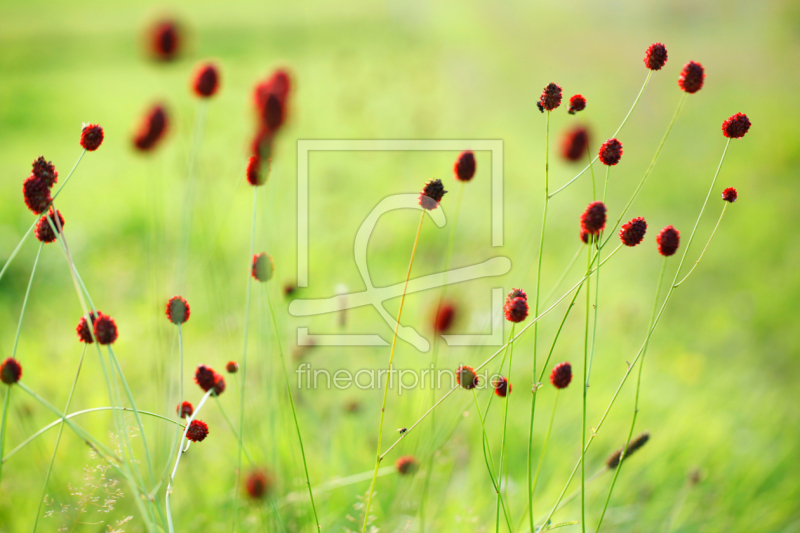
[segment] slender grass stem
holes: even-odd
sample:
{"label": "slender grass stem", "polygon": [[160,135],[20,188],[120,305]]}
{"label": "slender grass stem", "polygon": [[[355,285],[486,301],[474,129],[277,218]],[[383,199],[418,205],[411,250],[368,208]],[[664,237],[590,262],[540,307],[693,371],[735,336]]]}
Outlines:
{"label": "slender grass stem", "polygon": [[[588,367],[586,379],[587,383],[587,388],[590,380],[596,341],[599,303],[600,273],[600,269],[598,268],[595,274],[595,298],[593,312],[593,322],[591,340],[589,352]],[[606,204],[607,195],[610,170],[611,166],[607,166],[606,169],[603,198],[602,203]],[[602,234],[597,236],[596,246],[603,235]],[[601,250],[597,245],[597,253],[599,258]],[[589,296],[587,293],[587,309],[589,308],[588,301]]]}
{"label": "slender grass stem", "polygon": [[723,208],[719,218],[709,238],[709,239],[699,257],[695,263],[686,275],[676,284],[673,286],[676,288],[685,281],[694,270],[702,259],[706,251],[718,228],[729,202],[723,202]]}
{"label": "slender grass stem", "polygon": [[12,353],[12,358],[16,357],[23,319],[27,308],[31,289],[44,243],[40,243],[34,262],[24,298],[14,342]]}
{"label": "slender grass stem", "polygon": [[[584,444],[586,441],[586,414],[588,383],[588,348],[589,326],[591,311],[590,307],[591,285],[591,279],[589,278],[586,283],[587,287],[586,294],[586,313],[584,343],[583,371],[582,390],[582,415],[581,438],[581,526],[583,533],[585,533],[585,477]],[[587,271],[591,269],[591,246],[587,246]]]}
{"label": "slender grass stem", "polygon": [[502,485],[500,482],[500,477],[502,474],[505,463],[507,428],[508,415],[511,387],[511,375],[513,356],[513,347],[514,349],[513,337],[516,324],[512,323],[509,348],[509,363],[507,377],[507,388],[504,406],[503,427],[498,473],[498,477],[496,505],[496,533],[499,533],[500,523],[500,509]]}
{"label": "slender grass stem", "polygon": [[[238,440],[239,436],[233,423],[224,408],[218,396],[215,393],[214,396],[217,405],[220,411],[230,428],[235,438]],[[252,467],[256,466],[255,462],[245,446],[243,445],[242,449],[245,456],[246,456]]]}
{"label": "slender grass stem", "polygon": [[545,302],[549,302],[551,298],[556,291],[561,285],[566,277],[569,273],[580,255],[583,249],[583,245],[581,244],[576,251],[572,258],[563,272],[553,287],[543,300]]}
{"label": "slender grass stem", "polygon": [[[3,406],[2,420],[0,422],[0,458],[4,451],[5,436],[7,423],[8,413],[11,391],[11,386],[7,386],[4,397]],[[0,480],[2,477],[2,462],[0,462]]]}

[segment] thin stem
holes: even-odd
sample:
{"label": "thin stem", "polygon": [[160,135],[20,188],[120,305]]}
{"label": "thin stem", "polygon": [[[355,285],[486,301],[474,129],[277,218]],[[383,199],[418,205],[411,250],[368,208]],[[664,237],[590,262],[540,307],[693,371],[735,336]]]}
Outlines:
{"label": "thin stem", "polygon": [[[215,394],[213,395],[218,407],[221,413],[228,424],[235,438],[238,440],[239,436],[233,423],[229,417],[217,395]],[[243,445],[242,449],[249,462],[254,468],[256,465],[255,461],[252,458],[245,446]]]}
{"label": "thin stem", "polygon": [[681,281],[674,285],[676,288],[685,281],[697,266],[702,259],[706,251],[718,228],[729,202],[724,202],[722,211],[718,220],[702,252],[697,260],[690,270],[681,280]]}
{"label": "thin stem", "polygon": [[[600,270],[598,267],[595,277],[596,281],[595,286],[595,300],[593,312],[593,321],[591,341],[588,364],[587,377],[587,387],[590,380],[591,372],[596,341],[598,314],[599,302]],[[603,199],[603,203],[606,203],[610,170],[611,166],[607,166],[606,170]],[[597,252],[598,258],[600,255],[601,249],[598,245]],[[601,238],[602,234],[597,236],[597,243]],[[588,307],[588,299],[589,297],[587,293],[587,309]]]}
{"label": "thin stem", "polygon": [[391,374],[399,326],[406,293],[422,226],[426,210],[422,209],[415,238],[399,308],[391,347],[386,384],[384,392],[379,426],[375,468],[374,469],[373,478],[369,488],[367,501],[364,513],[364,520],[362,529],[362,533],[366,533],[371,503],[381,459],[381,448],[382,436],[389,385],[389,378]]}
{"label": "thin stem", "polygon": [[[581,445],[581,525],[583,533],[585,533],[585,480],[584,455],[583,446],[586,441],[586,413],[588,382],[588,348],[589,326],[589,319],[591,312],[590,305],[591,287],[589,278],[586,283],[587,284],[586,297],[586,310],[583,365],[582,396],[583,397],[582,408]],[[591,270],[591,246],[587,246],[587,270]]]}
{"label": "thin stem", "polygon": [[[0,456],[1,458],[4,450],[5,437],[7,418],[11,392],[11,386],[7,386],[4,397],[3,408],[2,421],[0,421]],[[0,462],[0,480],[2,477],[2,462]]]}
{"label": "thin stem", "polygon": [[516,323],[512,323],[509,348],[509,364],[506,385],[506,394],[504,408],[503,427],[498,474],[498,486],[496,502],[496,533],[499,533],[500,523],[500,518],[499,513],[500,509],[502,485],[499,481],[503,471],[505,457],[506,445],[507,427],[509,403],[511,390],[511,374],[513,355],[513,346],[514,348],[513,337]]}
{"label": "thin stem", "polygon": [[548,302],[552,296],[561,284],[571,270],[581,253],[583,249],[582,243],[578,248],[570,261],[560,277],[551,290],[545,297],[543,300],[544,302]]}
{"label": "thin stem", "polygon": [[554,419],[558,400],[560,391],[560,389],[556,389],[556,394],[551,415],[540,455],[535,474],[533,487],[534,493],[536,487],[544,460],[545,454],[550,437]]}
{"label": "thin stem", "polygon": [[40,258],[44,243],[40,243],[31,273],[31,274],[24,298],[16,333],[12,353],[12,358],[16,357],[16,354],[21,331],[22,324],[26,309],[28,304],[30,292],[37,268],[38,263]]}

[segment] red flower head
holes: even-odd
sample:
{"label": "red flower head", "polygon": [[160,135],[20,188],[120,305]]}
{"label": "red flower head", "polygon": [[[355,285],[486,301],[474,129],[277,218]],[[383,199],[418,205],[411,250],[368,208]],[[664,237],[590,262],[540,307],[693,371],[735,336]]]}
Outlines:
{"label": "red flower head", "polygon": [[226,386],[224,378],[220,374],[216,373],[213,369],[205,365],[199,365],[196,370],[195,377],[195,381],[206,393],[213,388],[216,395],[220,395],[225,390]]}
{"label": "red flower head", "polygon": [[168,125],[168,117],[165,108],[160,105],[156,105],[147,113],[134,137],[134,146],[141,151],[149,151],[153,149],[163,137]]}
{"label": "red flower head", "polygon": [[576,94],[570,98],[570,105],[568,113],[573,115],[585,109],[586,103],[586,98],[579,94]]}
{"label": "red flower head", "polygon": [[97,124],[89,124],[84,126],[82,130],[80,143],[82,147],[88,151],[95,151],[102,143],[104,139],[104,135],[102,127]]}
{"label": "red flower head", "polygon": [[434,331],[438,333],[446,332],[452,325],[456,313],[455,306],[449,303],[445,303],[440,306],[434,320]]}
{"label": "red flower head", "polygon": [[255,155],[249,158],[246,173],[248,183],[253,186],[258,186],[262,185],[266,182],[271,170],[271,163],[268,158],[264,163],[259,156]]}
{"label": "red flower head", "polygon": [[33,175],[45,182],[47,186],[51,188],[57,181],[58,173],[52,163],[45,160],[44,156],[41,156],[35,160],[32,165],[32,171]]}
{"label": "red flower head", "polygon": [[656,238],[659,253],[665,257],[672,256],[677,250],[679,246],[680,232],[671,225],[662,229]]}
{"label": "red flower head", "polygon": [[177,408],[177,412],[180,416],[180,418],[184,419],[189,417],[193,414],[194,410],[193,406],[190,401],[185,401],[179,404]]}
{"label": "red flower head", "polygon": [[736,201],[738,197],[738,194],[735,188],[729,187],[724,190],[722,194],[722,199],[727,202],[732,203]]}
{"label": "red flower head", "polygon": [[683,68],[679,77],[678,84],[682,90],[690,94],[695,93],[701,89],[703,85],[705,76],[703,66],[699,63],[690,60]]}
{"label": "red flower head", "polygon": [[403,475],[412,474],[418,469],[418,465],[416,459],[412,456],[403,456],[398,458],[395,465],[399,474]]}
{"label": "red flower head", "polygon": [[606,141],[601,147],[599,153],[599,158],[604,165],[611,166],[616,165],[620,160],[623,153],[622,147],[622,143],[615,138],[613,138]]}
{"label": "red flower head", "polygon": [[199,65],[194,75],[193,88],[196,94],[204,99],[212,96],[218,91],[219,85],[219,75],[217,67],[211,63],[204,63]]}
{"label": "red flower head", "polygon": [[[87,322],[86,317],[82,317],[79,322],[78,326],[76,327],[76,331],[78,335],[80,341],[85,343],[90,344],[94,342],[92,334],[92,331],[89,327]],[[93,326],[96,320],[94,313],[90,313],[90,316]]]}
{"label": "red flower head", "polygon": [[[47,214],[43,216],[36,222],[34,231],[37,239],[43,243],[51,243],[55,241],[57,236],[53,230],[53,226],[59,234],[65,223],[63,216],[57,210],[54,212],[52,205]],[[52,223],[52,227],[48,221],[48,217]]]}
{"label": "red flower head", "polygon": [[560,106],[562,98],[562,90],[560,86],[554,83],[549,83],[544,89],[540,98],[539,102],[541,105],[541,109],[549,111],[554,110]]}
{"label": "red flower head", "polygon": [[93,321],[94,329],[94,335],[100,345],[106,345],[114,343],[118,337],[118,332],[116,324],[113,318],[98,311],[98,317]]}
{"label": "red flower head", "polygon": [[237,373],[239,369],[239,367],[238,363],[234,361],[231,361],[227,363],[226,368],[227,372],[231,374]]}
{"label": "red flower head", "polygon": [[50,191],[50,187],[46,181],[32,174],[25,181],[23,185],[23,193],[26,206],[35,214],[40,214],[45,211],[52,201]]}
{"label": "red flower head", "polygon": [[463,388],[469,390],[474,389],[479,383],[479,379],[477,374],[473,368],[465,365],[462,365],[457,369],[456,376],[457,383]]}
{"label": "red flower head", "polygon": [[747,116],[741,113],[737,113],[729,118],[722,124],[722,130],[725,137],[732,138],[742,138],[748,131],[750,129],[751,123]]}
{"label": "red flower head", "polygon": [[438,206],[444,196],[447,192],[444,188],[442,181],[439,179],[432,179],[427,182],[420,194],[419,199],[419,204],[423,209],[432,210]]}
{"label": "red flower head", "polygon": [[594,237],[585,230],[582,228],[580,231],[580,237],[581,241],[585,244],[589,244],[590,240],[594,241]]}
{"label": "red flower head", "polygon": [[156,59],[163,61],[170,61],[177,57],[181,44],[179,28],[175,22],[171,21],[162,21],[153,26],[150,32],[150,36],[151,52]]}
{"label": "red flower head", "polygon": [[527,302],[527,294],[521,289],[516,288],[512,288],[512,290],[507,296],[507,300],[515,298],[520,297],[526,300]]}
{"label": "red flower head", "polygon": [[646,220],[642,217],[637,217],[622,225],[621,229],[619,233],[620,238],[625,245],[631,247],[638,245],[643,239],[645,235],[647,227]]}
{"label": "red flower head", "polygon": [[554,367],[551,373],[550,378],[552,385],[559,389],[565,388],[570,384],[572,377],[571,363],[565,362]]}
{"label": "red flower head", "polygon": [[286,104],[291,87],[291,78],[286,70],[278,69],[269,78],[257,84],[253,95],[256,108],[262,110],[265,106],[270,95],[275,95],[282,104]]}
{"label": "red flower head", "polygon": [[186,433],[186,437],[191,441],[196,442],[200,442],[204,440],[207,436],[209,432],[207,424],[199,420],[193,420],[190,425]]}
{"label": "red flower head", "polygon": [[524,320],[528,315],[528,309],[527,298],[520,296],[512,297],[513,291],[507,298],[504,307],[505,318],[509,321],[514,323],[518,323]]}
{"label": "red flower head", "polygon": [[249,474],[245,482],[245,489],[250,498],[255,499],[261,499],[270,491],[272,484],[272,478],[263,470],[256,470]]}
{"label": "red flower head", "polygon": [[265,103],[261,110],[261,118],[264,125],[272,132],[276,132],[280,129],[284,122],[286,113],[284,104],[280,98],[274,94],[269,94]]}
{"label": "red flower head", "polygon": [[176,325],[180,325],[186,322],[190,317],[190,307],[187,301],[182,296],[173,296],[168,302],[166,306],[166,315],[171,322]]}
{"label": "red flower head", "polygon": [[454,165],[454,173],[457,180],[464,182],[468,182],[474,177],[476,170],[476,162],[474,154],[472,151],[464,151],[459,156]]}
{"label": "red flower head", "polygon": [[601,201],[595,201],[590,204],[581,216],[581,231],[593,235],[597,235],[604,229],[606,221],[606,207]]}
{"label": "red flower head", "polygon": [[661,43],[653,43],[647,50],[644,58],[644,62],[647,68],[651,70],[659,70],[666,64],[668,57],[666,47]]}
{"label": "red flower head", "polygon": [[507,378],[502,376],[498,376],[493,383],[494,391],[497,396],[504,397],[511,393],[513,388],[511,384],[509,383]]}
{"label": "red flower head", "polygon": [[16,359],[8,357],[0,366],[0,381],[10,386],[18,382],[22,375],[22,367]]}
{"label": "red flower head", "polygon": [[267,282],[273,277],[274,271],[274,265],[272,257],[265,253],[261,252],[253,256],[251,269],[251,273],[254,279],[261,282]]}
{"label": "red flower head", "polygon": [[570,161],[580,161],[586,154],[589,141],[588,131],[583,127],[578,127],[567,131],[563,136],[561,145],[563,157]]}

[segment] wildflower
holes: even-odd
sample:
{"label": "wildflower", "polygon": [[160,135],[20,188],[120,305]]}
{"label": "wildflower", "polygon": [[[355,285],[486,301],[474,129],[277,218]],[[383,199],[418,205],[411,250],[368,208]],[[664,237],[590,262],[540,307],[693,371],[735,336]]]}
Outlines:
{"label": "wildflower", "polygon": [[219,84],[219,75],[217,67],[211,63],[200,64],[195,73],[193,83],[193,89],[198,96],[205,98],[211,97],[217,92]]}
{"label": "wildflower", "polygon": [[580,161],[586,154],[589,141],[588,131],[583,127],[578,127],[566,132],[563,137],[561,145],[562,156],[569,161]]}
{"label": "wildflower", "polygon": [[22,367],[16,359],[9,357],[0,365],[0,381],[10,386],[18,382],[22,375]]}
{"label": "wildflower", "polygon": [[261,253],[253,255],[251,271],[253,278],[261,282],[269,281],[273,277],[274,271],[274,265],[272,257],[262,251]]}
{"label": "wildflower", "polygon": [[606,141],[601,147],[599,153],[599,158],[604,165],[611,166],[618,164],[623,153],[622,147],[622,143],[615,138],[613,138]]}
{"label": "wildflower", "polygon": [[196,370],[195,375],[195,381],[202,390],[206,392],[213,389],[216,395],[220,395],[225,390],[226,386],[224,378],[219,374],[215,372],[212,368],[205,365],[199,365]]}
{"label": "wildflower", "polygon": [[268,160],[263,165],[261,159],[258,155],[254,155],[249,158],[246,173],[248,183],[253,186],[259,186],[265,184],[270,171],[270,160]]}
{"label": "wildflower", "polygon": [[582,228],[579,233],[580,233],[580,237],[581,241],[585,244],[589,244],[590,241],[594,241],[594,236],[592,235]]}
{"label": "wildflower", "polygon": [[436,208],[443,197],[447,192],[444,188],[442,181],[439,179],[432,179],[427,182],[420,194],[419,199],[419,204],[423,209],[432,210]]}
{"label": "wildflower", "polygon": [[283,125],[285,118],[285,111],[284,104],[278,96],[274,94],[269,94],[265,103],[261,110],[262,115],[261,116],[263,123],[270,131],[275,132]]}
{"label": "wildflower", "polygon": [[149,151],[153,149],[164,135],[168,125],[168,116],[164,107],[160,105],[156,105],[146,114],[138,131],[134,137],[134,146],[141,151]]}
{"label": "wildflower", "polygon": [[570,384],[572,377],[572,372],[570,363],[564,362],[555,366],[551,372],[550,381],[552,385],[559,389],[564,389]]}
{"label": "wildflower", "polygon": [[502,376],[498,376],[493,382],[494,392],[497,396],[504,397],[511,393],[513,388],[511,384],[509,383],[507,378]]}
{"label": "wildflower", "polygon": [[544,89],[540,98],[541,107],[545,110],[550,111],[554,110],[560,106],[562,98],[562,90],[560,86],[554,83],[550,83]]}
{"label": "wildflower", "polygon": [[434,321],[434,330],[438,333],[446,332],[452,325],[455,315],[455,306],[448,303],[440,306],[436,314]]}
{"label": "wildflower", "polygon": [[209,432],[207,424],[199,420],[193,420],[190,425],[186,433],[186,437],[191,441],[196,442],[200,442],[204,440],[207,436]]}
{"label": "wildflower", "polygon": [[747,116],[741,113],[737,113],[727,119],[722,126],[722,130],[725,137],[732,138],[742,138],[748,131],[750,129],[751,123]]}
{"label": "wildflower", "polygon": [[239,367],[238,363],[234,361],[231,361],[226,364],[226,369],[228,373],[233,374],[238,372],[239,368]]}
{"label": "wildflower", "polygon": [[504,305],[504,313],[507,320],[514,323],[518,323],[524,320],[528,314],[528,308],[527,299],[520,296],[512,298],[510,294]]}
{"label": "wildflower", "polygon": [[57,181],[58,174],[52,162],[46,161],[44,157],[41,156],[35,160],[32,165],[32,171],[33,175],[45,182],[47,186],[51,188]]}
{"label": "wildflower", "polygon": [[637,217],[622,225],[621,229],[619,233],[620,238],[625,245],[631,247],[638,245],[644,238],[647,227],[646,220],[642,217]]}
{"label": "wildflower", "polygon": [[678,84],[682,90],[690,94],[695,93],[701,89],[703,85],[705,76],[703,66],[699,63],[691,61],[684,66],[678,79]]}
{"label": "wildflower", "polygon": [[472,151],[464,151],[459,156],[454,165],[454,173],[457,180],[464,182],[468,182],[474,177],[476,170],[476,162],[474,154]]}
{"label": "wildflower", "polygon": [[194,410],[192,403],[188,401],[185,401],[179,404],[177,408],[177,412],[180,416],[180,418],[184,419],[189,417],[193,414]]}
{"label": "wildflower", "polygon": [[104,133],[102,127],[97,124],[89,124],[84,126],[82,130],[80,143],[82,147],[88,151],[95,151],[102,143],[104,139]]}
{"label": "wildflower", "polygon": [[[54,227],[56,232],[60,233],[65,223],[64,219],[59,210],[54,211],[53,207],[51,206],[47,214],[43,216],[36,222],[34,230],[36,238],[43,243],[51,243],[55,241],[57,237],[53,229]],[[52,223],[52,227],[49,221],[48,223],[48,217]]]}
{"label": "wildflower", "polygon": [[276,96],[281,103],[285,105],[287,101],[289,93],[291,89],[291,82],[289,74],[286,70],[278,69],[267,79],[257,84],[254,91],[254,101],[257,109],[261,110],[265,107],[270,95]]}
{"label": "wildflower", "polygon": [[668,56],[666,48],[662,43],[653,43],[647,50],[644,58],[644,62],[647,68],[651,70],[660,70],[665,64],[667,62]]}
{"label": "wildflower", "polygon": [[249,474],[245,482],[245,489],[248,495],[253,499],[261,499],[268,493],[272,485],[272,478],[263,470],[259,469],[254,471]]}
{"label": "wildflower", "polygon": [[190,314],[190,307],[187,301],[182,296],[173,296],[168,302],[166,306],[166,315],[171,322],[176,325],[180,325],[188,321]]}
{"label": "wildflower", "polygon": [[585,109],[586,103],[586,98],[579,94],[575,94],[570,99],[570,106],[568,112],[569,114],[573,115]]}
{"label": "wildflower", "polygon": [[732,203],[736,201],[738,197],[738,194],[735,188],[729,187],[724,190],[722,194],[722,199],[727,202]]}
{"label": "wildflower", "polygon": [[172,21],[161,21],[154,26],[150,32],[150,36],[151,52],[156,59],[164,61],[169,61],[177,58],[181,43],[179,29],[176,23]]}
{"label": "wildflower", "polygon": [[[92,334],[92,331],[89,327],[86,318],[82,317],[79,322],[78,326],[76,327],[76,331],[78,335],[80,341],[85,343],[90,344],[94,342]],[[95,324],[96,318],[94,313],[90,313],[90,317],[93,325]]]}
{"label": "wildflower", "polygon": [[118,332],[116,324],[113,318],[98,311],[97,318],[93,321],[94,329],[94,335],[100,345],[106,345],[114,343],[118,337]]}
{"label": "wildflower", "polygon": [[52,201],[50,191],[50,187],[46,181],[32,174],[27,178],[23,184],[23,193],[26,206],[35,214],[40,214],[45,211]]}
{"label": "wildflower", "polygon": [[462,365],[457,369],[456,378],[458,384],[465,389],[470,390],[475,388],[479,384],[479,379],[475,371],[471,366]]}
{"label": "wildflower", "polygon": [[601,201],[595,201],[590,204],[581,216],[581,230],[592,235],[597,235],[604,229],[606,221],[606,207]]}
{"label": "wildflower", "polygon": [[666,257],[673,255],[677,250],[679,246],[680,234],[671,224],[661,230],[656,239],[659,253]]}
{"label": "wildflower", "polygon": [[623,452],[625,452],[625,460],[632,455],[646,444],[650,437],[649,431],[645,431],[632,439],[628,444],[626,451],[624,447],[612,453],[606,460],[606,464],[608,468],[616,468],[619,464]]}
{"label": "wildflower", "polygon": [[413,473],[418,469],[418,465],[416,459],[412,456],[403,456],[398,458],[395,465],[399,474],[404,475]]}

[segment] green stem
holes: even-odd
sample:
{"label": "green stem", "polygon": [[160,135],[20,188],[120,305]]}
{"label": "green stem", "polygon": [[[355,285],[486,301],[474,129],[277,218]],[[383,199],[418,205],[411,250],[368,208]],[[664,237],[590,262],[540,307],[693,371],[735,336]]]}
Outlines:
{"label": "green stem", "polygon": [[499,533],[500,523],[500,509],[502,485],[499,481],[502,474],[505,460],[506,443],[507,429],[508,413],[511,389],[511,375],[513,355],[513,346],[514,348],[513,337],[516,323],[512,323],[509,348],[509,363],[507,379],[507,388],[504,407],[503,427],[498,474],[498,486],[496,502],[496,533]]}
{"label": "green stem", "polygon": [[[4,397],[3,408],[2,421],[0,421],[0,456],[1,458],[4,450],[5,437],[7,419],[11,390],[11,386],[7,386]],[[2,462],[0,462],[0,481],[2,478]]]}
{"label": "green stem", "polygon": [[18,342],[20,337],[23,319],[27,308],[30,292],[37,268],[38,263],[40,258],[44,243],[40,243],[31,273],[31,274],[24,298],[16,333],[11,357],[15,359],[18,346]]}
{"label": "green stem", "polygon": [[688,273],[681,279],[682,280],[673,286],[676,288],[685,281],[697,266],[702,259],[706,251],[718,228],[729,202],[723,202],[723,208],[719,218],[711,234],[707,243],[699,257]]}
{"label": "green stem", "polygon": [[[596,341],[599,301],[600,269],[598,268],[595,275],[596,280],[595,289],[595,297],[592,332],[587,375],[587,387],[590,379],[593,361],[594,352]],[[605,205],[607,196],[609,176],[611,167],[607,165],[606,170],[603,199]],[[600,256],[601,248],[598,246],[597,251],[598,259]],[[602,234],[597,236],[596,246],[598,244]],[[587,293],[587,303],[589,297]]]}
{"label": "green stem", "polygon": [[[218,407],[220,411],[230,428],[234,436],[238,441],[239,435],[233,423],[229,417],[217,395],[215,393],[214,396]],[[245,455],[253,468],[256,464],[249,453],[245,446],[243,444],[242,449]]]}
{"label": "green stem", "polygon": [[[585,489],[584,446],[586,439],[586,413],[588,382],[588,348],[589,326],[589,319],[591,312],[590,305],[591,287],[589,278],[586,283],[587,284],[586,297],[586,310],[583,365],[582,396],[583,400],[582,405],[581,447],[581,526],[583,533],[585,533]],[[591,246],[587,246],[587,271],[591,269]]]}
{"label": "green stem", "polygon": [[534,492],[537,485],[540,473],[544,460],[545,454],[549,441],[553,424],[555,414],[559,395],[560,389],[556,389],[556,394],[551,415],[542,448],[534,477],[533,488]]}

